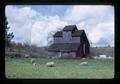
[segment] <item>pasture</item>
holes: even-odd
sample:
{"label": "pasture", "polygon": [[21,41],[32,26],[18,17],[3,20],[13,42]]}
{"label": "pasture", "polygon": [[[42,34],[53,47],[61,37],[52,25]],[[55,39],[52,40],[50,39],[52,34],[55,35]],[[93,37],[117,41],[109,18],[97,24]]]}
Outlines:
{"label": "pasture", "polygon": [[[39,58],[35,58],[36,65],[34,66],[30,61],[31,58],[7,58],[7,61],[5,63],[5,74],[6,78],[11,79],[70,79],[68,78],[75,79],[110,79],[114,78],[114,60],[110,59],[55,59]],[[49,62],[52,61],[55,63],[55,67],[48,67],[47,68],[46,63]],[[88,65],[84,66],[79,64],[83,61],[87,61],[88,63]]]}

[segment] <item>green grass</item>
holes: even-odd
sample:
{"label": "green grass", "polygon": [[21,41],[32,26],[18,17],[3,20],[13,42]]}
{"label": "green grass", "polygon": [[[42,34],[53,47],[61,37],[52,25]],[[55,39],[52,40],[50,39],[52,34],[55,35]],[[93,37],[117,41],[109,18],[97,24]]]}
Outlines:
{"label": "green grass", "polygon": [[[90,59],[86,59],[86,62],[87,60],[89,64],[86,66],[78,65],[84,60],[66,59],[53,59],[37,58],[36,61],[37,65],[35,66],[33,66],[30,62],[30,58],[9,58],[7,62],[5,64],[5,72],[6,78],[10,78],[8,79],[14,78],[21,79],[30,78],[34,79],[33,78],[43,79],[42,78],[60,78],[72,78],[87,79],[109,79],[114,78],[114,60],[100,60]],[[50,61],[54,61],[55,63],[55,67],[46,67],[45,63]]]}

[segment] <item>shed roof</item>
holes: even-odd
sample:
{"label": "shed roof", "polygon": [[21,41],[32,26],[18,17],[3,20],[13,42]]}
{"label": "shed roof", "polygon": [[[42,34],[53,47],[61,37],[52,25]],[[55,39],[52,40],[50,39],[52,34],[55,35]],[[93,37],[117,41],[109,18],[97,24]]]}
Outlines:
{"label": "shed roof", "polygon": [[62,37],[62,31],[59,31],[55,33],[54,36],[55,37]]}
{"label": "shed roof", "polygon": [[71,34],[73,35],[71,36],[76,37],[81,36],[84,31],[85,30],[77,30]]}
{"label": "shed roof", "polygon": [[66,52],[77,51],[78,48],[80,44],[78,43],[56,43],[52,44],[50,47],[49,45],[48,51],[61,52]]}
{"label": "shed roof", "polygon": [[64,31],[70,31],[77,30],[77,29],[76,25],[67,25],[69,26],[65,26],[63,30]]}

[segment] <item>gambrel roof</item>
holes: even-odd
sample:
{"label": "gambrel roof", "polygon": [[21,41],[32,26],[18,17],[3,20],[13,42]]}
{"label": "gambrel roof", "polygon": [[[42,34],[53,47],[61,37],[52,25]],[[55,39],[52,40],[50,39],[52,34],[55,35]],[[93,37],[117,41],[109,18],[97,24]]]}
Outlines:
{"label": "gambrel roof", "polygon": [[[80,37],[84,31],[85,30],[74,30],[76,31],[72,32],[72,36],[75,37]],[[55,37],[62,37],[63,35],[62,36],[62,31],[59,31],[55,33],[54,36]]]}
{"label": "gambrel roof", "polygon": [[74,37],[79,37],[83,34],[84,30],[77,30],[73,32],[72,35]]}
{"label": "gambrel roof", "polygon": [[70,31],[77,30],[77,29],[76,25],[67,25],[69,26],[65,26],[63,30],[64,31]]}
{"label": "gambrel roof", "polygon": [[62,37],[62,31],[59,31],[55,33],[54,36],[55,37]]}
{"label": "gambrel roof", "polygon": [[[51,45],[50,44],[48,51],[52,51],[61,52],[66,52],[77,51],[77,50],[80,45],[80,43],[55,43]],[[74,45],[74,46],[73,47],[73,45]]]}

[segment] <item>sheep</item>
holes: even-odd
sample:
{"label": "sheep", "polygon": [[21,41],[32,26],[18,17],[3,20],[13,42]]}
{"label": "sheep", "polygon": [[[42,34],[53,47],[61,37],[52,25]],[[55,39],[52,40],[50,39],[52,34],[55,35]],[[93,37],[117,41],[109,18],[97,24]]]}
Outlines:
{"label": "sheep", "polygon": [[51,58],[53,59],[57,59],[59,57],[55,56],[53,57]]}
{"label": "sheep", "polygon": [[54,67],[54,65],[55,67],[54,62],[47,62],[46,65],[48,67]]}
{"label": "sheep", "polygon": [[31,63],[35,63],[35,59],[31,59]]}
{"label": "sheep", "polygon": [[80,65],[88,65],[88,62],[81,62]]}
{"label": "sheep", "polygon": [[34,63],[33,62],[33,66],[36,66],[38,64]]}
{"label": "sheep", "polygon": [[114,58],[110,56],[106,57],[109,59],[113,59]]}
{"label": "sheep", "polygon": [[98,56],[102,59],[106,59],[106,55],[100,55]]}
{"label": "sheep", "polygon": [[25,58],[28,58],[30,56],[27,54],[25,54]]}
{"label": "sheep", "polygon": [[83,60],[87,58],[82,58]]}
{"label": "sheep", "polygon": [[100,57],[96,56],[94,56],[94,59],[100,59]]}

